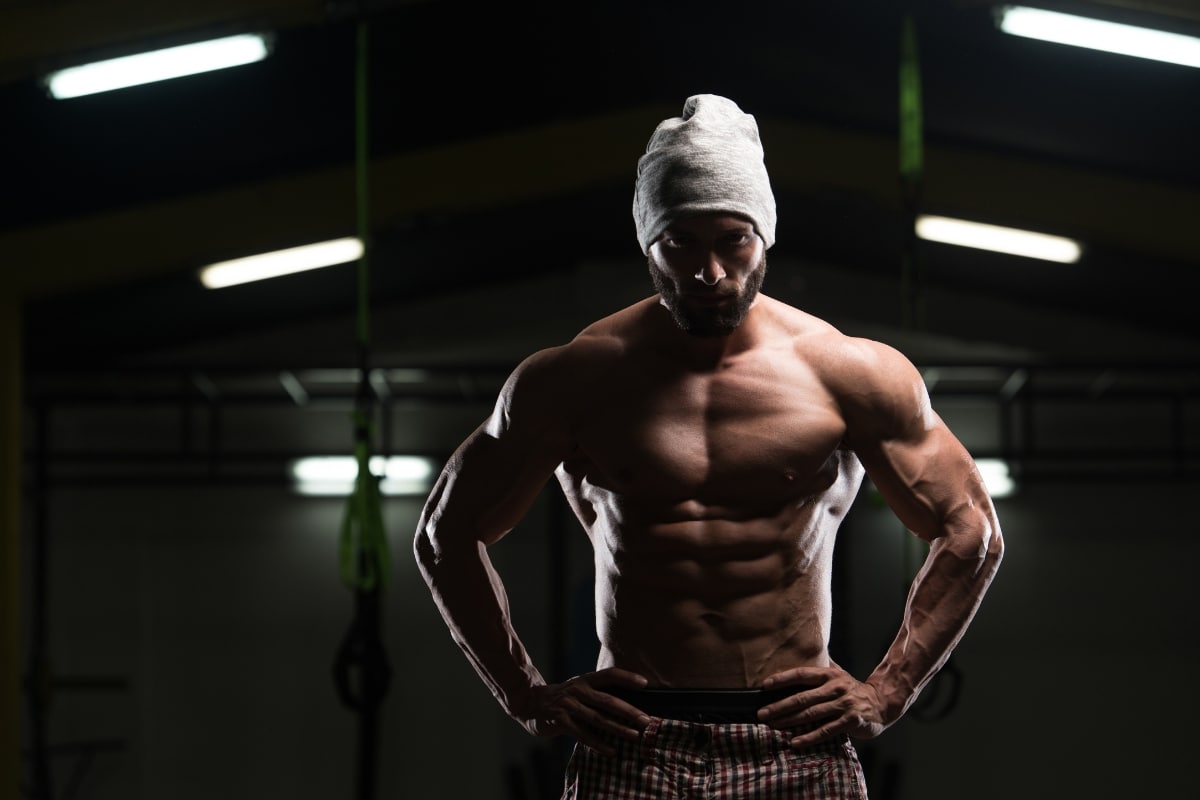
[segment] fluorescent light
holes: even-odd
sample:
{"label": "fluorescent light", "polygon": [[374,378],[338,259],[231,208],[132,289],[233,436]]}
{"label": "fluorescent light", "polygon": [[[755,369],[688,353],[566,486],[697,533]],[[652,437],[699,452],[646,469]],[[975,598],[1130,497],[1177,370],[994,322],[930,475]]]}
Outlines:
{"label": "fluorescent light", "polygon": [[1015,35],[1200,68],[1200,38],[1196,37],[1022,6],[1005,6],[999,10],[999,26],[1004,32]]}
{"label": "fluorescent light", "polygon": [[920,215],[916,222],[916,233],[921,239],[1064,263],[1075,263],[1082,253],[1079,243],[1067,238],[1023,230],[932,215]]}
{"label": "fluorescent light", "polygon": [[263,34],[242,34],[105,60],[51,72],[45,80],[52,97],[65,99],[256,62],[266,57],[269,49]]}
{"label": "fluorescent light", "polygon": [[[351,493],[358,473],[357,460],[350,456],[317,456],[294,460],[289,466],[294,488],[300,494],[312,496],[346,496]],[[430,459],[418,456],[372,456],[368,464],[372,475],[381,476],[380,489],[382,494],[391,496],[404,495],[424,495],[430,490],[436,467]]]}
{"label": "fluorescent light", "polygon": [[200,270],[200,280],[206,288],[214,289],[355,261],[363,255],[363,244],[356,236],[337,239],[275,251],[212,264]]}
{"label": "fluorescent light", "polygon": [[1014,494],[1016,490],[1016,484],[1011,476],[1009,465],[1002,459],[977,459],[975,462],[989,494],[992,498],[1001,498],[1008,497]]}

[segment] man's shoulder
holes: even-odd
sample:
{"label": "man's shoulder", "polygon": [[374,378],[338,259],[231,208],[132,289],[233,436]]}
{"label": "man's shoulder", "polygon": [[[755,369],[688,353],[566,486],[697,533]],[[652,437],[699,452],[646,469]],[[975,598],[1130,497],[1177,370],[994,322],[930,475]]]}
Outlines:
{"label": "man's shoulder", "polygon": [[824,385],[839,408],[848,425],[847,440],[855,440],[873,430],[896,430],[927,416],[930,407],[923,379],[915,365],[896,347],[875,339],[839,334],[828,338],[827,345],[814,365]]}
{"label": "man's shoulder", "polygon": [[646,338],[648,329],[648,317],[652,315],[656,304],[653,298],[647,298],[596,320],[584,327],[568,342],[543,354],[540,358],[575,369],[582,368],[594,369],[626,356]]}
{"label": "man's shoulder", "polygon": [[540,349],[526,356],[514,372],[514,376],[528,380],[549,379],[553,381],[569,376],[571,384],[577,384],[606,363],[613,363],[623,356],[638,338],[649,300],[632,305],[594,321],[582,329],[566,342]]}
{"label": "man's shoulder", "polygon": [[883,388],[897,380],[908,381],[916,374],[914,365],[899,349],[882,341],[847,333],[830,323],[787,304],[775,301],[777,315],[787,332],[788,343],[798,357],[812,368],[835,393],[871,387]]}
{"label": "man's shoulder", "polygon": [[880,342],[848,334],[830,322],[780,300],[761,295],[760,300],[767,305],[774,324],[785,340],[811,358],[859,358],[870,357],[877,349],[888,347]]}
{"label": "man's shoulder", "polygon": [[895,347],[882,341],[838,332],[824,338],[827,365],[835,372],[845,373],[847,377],[856,380],[877,380],[899,375],[908,380],[915,368],[909,359]]}

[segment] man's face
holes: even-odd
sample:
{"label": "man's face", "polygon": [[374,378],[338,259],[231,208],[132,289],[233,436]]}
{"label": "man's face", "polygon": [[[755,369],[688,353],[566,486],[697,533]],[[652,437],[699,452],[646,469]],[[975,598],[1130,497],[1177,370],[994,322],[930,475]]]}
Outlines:
{"label": "man's face", "polygon": [[739,326],[755,301],[766,273],[766,254],[762,239],[748,220],[735,215],[716,213],[706,213],[682,219],[670,225],[651,247],[648,254],[650,276],[663,304],[682,330],[697,336],[720,336],[729,334]]}

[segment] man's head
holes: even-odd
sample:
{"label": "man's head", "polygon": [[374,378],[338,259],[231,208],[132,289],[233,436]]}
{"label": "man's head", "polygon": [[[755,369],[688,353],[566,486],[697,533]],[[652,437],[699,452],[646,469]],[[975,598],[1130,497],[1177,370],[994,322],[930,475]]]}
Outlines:
{"label": "man's head", "polygon": [[633,211],[639,243],[648,257],[651,277],[664,305],[682,330],[701,336],[728,335],[740,325],[756,298],[766,272],[766,252],[775,241],[776,211],[755,119],[726,98],[705,93],[687,99],[681,117],[666,119],[657,126],[638,165]]}
{"label": "man's head", "polygon": [[713,94],[700,94],[687,98],[681,116],[664,120],[655,129],[638,164],[633,205],[633,214],[639,243],[645,254],[669,225],[687,216],[705,212],[720,212],[739,215],[751,221],[768,250],[774,243],[776,223],[775,202],[764,162],[764,155],[755,118],[744,112],[731,100]]}

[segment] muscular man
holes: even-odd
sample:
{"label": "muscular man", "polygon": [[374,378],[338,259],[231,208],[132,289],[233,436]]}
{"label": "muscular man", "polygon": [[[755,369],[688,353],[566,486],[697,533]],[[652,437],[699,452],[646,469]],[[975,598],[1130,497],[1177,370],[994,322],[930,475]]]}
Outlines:
{"label": "muscular man", "polygon": [[[775,231],[775,208],[755,120],[726,98],[702,94],[687,99],[682,116],[659,123],[638,166],[633,215],[656,294],[588,326],[569,343],[532,354],[509,376],[492,413],[451,457],[428,499],[415,540],[416,559],[452,635],[506,712],[533,735],[572,735],[578,742],[568,770],[564,797],[864,797],[867,792],[850,738],[872,738],[898,720],[950,655],[977,610],[1003,555],[1000,525],[972,458],[933,410],[918,371],[899,351],[874,341],[849,337],[811,315],[759,293]],[[555,476],[594,548],[596,620],[600,649],[596,671],[559,683],[547,682],[530,659],[511,621],[505,591],[486,551],[520,521],[551,475]],[[874,671],[861,681],[832,662],[829,653],[832,555],[836,533],[866,473],[907,529],[929,543],[928,557],[912,584],[898,635]]]}

